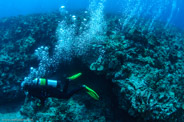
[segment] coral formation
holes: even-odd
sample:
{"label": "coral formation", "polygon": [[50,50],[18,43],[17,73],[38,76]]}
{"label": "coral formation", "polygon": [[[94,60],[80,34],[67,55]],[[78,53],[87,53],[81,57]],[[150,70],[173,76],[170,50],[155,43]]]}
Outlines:
{"label": "coral formation", "polygon": [[[118,84],[114,91],[118,95],[119,103],[120,107],[128,111],[130,115],[135,116],[142,116],[146,120],[154,119],[163,120],[171,118],[177,114],[182,113],[181,108],[184,100],[182,96],[183,92],[183,78],[184,68],[182,65],[184,60],[182,56],[183,54],[183,40],[184,42],[183,34],[178,31],[174,31],[173,33],[164,32],[163,26],[160,26],[159,30],[155,30],[155,32],[143,32],[142,28],[134,28],[134,32],[126,31],[123,33],[115,32],[110,28],[107,30],[111,32],[105,47],[105,56],[99,60],[97,64],[102,64],[105,70],[101,72],[106,75],[107,78],[111,78],[113,83]],[[91,67],[97,62],[91,64],[90,68],[92,71]],[[177,119],[181,121],[181,117]],[[162,34],[158,33],[162,32]]]}
{"label": "coral formation", "polygon": [[[24,96],[20,86],[21,82],[28,74],[28,81],[34,77],[54,74],[59,66],[63,65],[67,62],[71,63],[80,60],[81,66],[87,66],[92,71],[104,79],[102,80],[95,79],[92,83],[96,88],[104,90],[100,94],[100,98],[99,102],[94,102],[86,95],[81,93],[68,100],[60,100],[52,98],[47,99],[46,104],[43,108],[40,107],[38,99],[31,98],[26,100],[20,111],[25,118],[30,118],[36,121],[112,121],[117,118],[114,116],[115,110],[123,111],[127,111],[131,116],[146,120],[156,120],[161,121],[165,120],[176,121],[184,121],[184,98],[183,93],[184,83],[183,79],[184,69],[184,53],[183,49],[184,37],[184,33],[176,28],[172,27],[165,30],[163,23],[154,21],[155,28],[151,32],[146,26],[136,25],[132,28],[131,24],[125,23],[125,20],[120,16],[109,15],[103,16],[103,5],[99,4],[99,8],[94,11],[82,11],[74,13],[72,17],[66,10],[61,10],[64,15],[59,15],[62,13],[56,13],[42,14],[0,19],[0,41],[1,45],[0,56],[0,88],[2,92],[0,94],[1,99],[0,104],[3,104],[8,101],[24,99]],[[102,89],[106,86],[110,86],[107,90]],[[93,6],[94,2],[90,7],[94,10]],[[33,73],[30,76],[29,71]],[[91,79],[87,77],[86,81]],[[64,19],[66,21],[60,21]],[[126,27],[121,27],[126,25]],[[107,78],[106,80],[103,76]]]}
{"label": "coral formation", "polygon": [[4,18],[0,20],[0,32],[1,30],[0,37],[0,44],[1,42],[0,49],[1,47],[0,54],[0,71],[1,75],[0,80],[0,88],[2,91],[0,94],[1,98],[2,98],[0,102],[1,104],[6,103],[13,100],[18,100],[25,97],[23,93],[20,89],[20,84],[22,80],[22,79],[29,70],[27,68],[31,66],[30,64],[35,64],[36,59],[34,55],[33,56],[34,48],[36,48],[40,42],[40,44],[48,45],[47,41],[45,40],[49,40],[49,45],[52,46],[52,43],[56,41],[55,32],[57,25],[57,21],[59,21],[59,13],[54,13],[50,14],[22,16],[9,18]]}

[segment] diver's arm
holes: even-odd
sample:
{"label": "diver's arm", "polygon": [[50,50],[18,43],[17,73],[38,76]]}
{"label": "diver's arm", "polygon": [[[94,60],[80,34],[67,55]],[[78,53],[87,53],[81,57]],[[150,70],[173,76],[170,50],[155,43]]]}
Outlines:
{"label": "diver's arm", "polygon": [[70,80],[68,79],[66,79],[64,84],[63,91],[64,94],[67,94],[69,83]]}

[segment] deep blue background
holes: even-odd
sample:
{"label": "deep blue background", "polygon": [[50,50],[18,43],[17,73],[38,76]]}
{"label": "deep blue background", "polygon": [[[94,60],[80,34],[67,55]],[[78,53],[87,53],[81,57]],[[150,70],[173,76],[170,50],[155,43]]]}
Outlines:
{"label": "deep blue background", "polygon": [[[87,0],[0,0],[0,18],[3,17],[15,16],[20,15],[26,15],[28,14],[45,12],[58,11],[60,6],[63,5],[65,5],[67,10],[83,9],[88,7],[89,3],[89,1]],[[170,23],[175,25],[179,27],[184,29],[184,0],[176,0],[177,2],[176,10],[175,11]],[[118,12],[121,13],[123,4],[121,3],[125,3],[129,0],[107,0],[105,4],[105,11],[113,13],[113,12],[118,13]],[[158,19],[165,21],[167,20],[171,11],[171,5],[167,7],[167,12],[160,16]],[[144,2],[146,0],[142,0],[144,4]],[[174,1],[172,0],[167,0],[170,1]],[[178,14],[177,12],[178,9]]]}

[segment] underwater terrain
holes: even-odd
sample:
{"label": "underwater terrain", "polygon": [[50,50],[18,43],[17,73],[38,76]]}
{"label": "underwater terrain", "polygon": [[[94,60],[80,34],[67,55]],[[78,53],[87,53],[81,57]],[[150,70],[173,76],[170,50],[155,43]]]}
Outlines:
{"label": "underwater terrain", "polygon": [[[132,122],[155,121],[184,122],[184,38],[184,29],[178,27],[170,24],[171,18],[166,21],[157,20],[161,15],[147,17],[148,13],[143,16],[134,13],[141,10],[132,8],[127,4],[124,10],[127,14],[116,14],[104,12],[104,8],[105,0],[98,1],[91,0],[89,7],[86,9],[68,11],[64,5],[58,11],[0,18],[0,91],[0,121],[19,121],[58,122],[62,121],[71,122],[103,122],[107,121],[112,122]],[[61,80],[78,73],[83,73],[80,77],[70,83],[69,89],[73,89],[77,86],[84,84],[88,86],[98,93],[100,100],[95,100],[84,91],[82,91],[74,95],[69,99],[47,98],[43,107],[40,106],[40,99],[28,96],[28,93],[21,87],[37,78],[57,79]],[[141,3],[135,3],[139,7]],[[160,9],[162,13],[164,6]]]}

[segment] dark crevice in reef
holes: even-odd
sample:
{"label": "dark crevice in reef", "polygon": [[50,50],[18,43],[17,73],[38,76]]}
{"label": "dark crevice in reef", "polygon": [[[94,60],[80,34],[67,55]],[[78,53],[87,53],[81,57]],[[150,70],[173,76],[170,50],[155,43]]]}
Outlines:
{"label": "dark crevice in reef", "polygon": [[[127,111],[124,110],[119,108],[118,98],[113,91],[114,87],[115,89],[115,85],[110,79],[106,79],[106,76],[101,74],[99,75],[89,70],[89,67],[88,67],[79,60],[75,59],[72,63],[63,65],[58,70],[56,74],[64,74],[66,75],[71,74],[71,75],[78,72],[82,72],[83,74],[80,79],[76,82],[74,84],[78,84],[84,83],[95,89],[99,94],[101,99],[100,98],[100,102],[103,101],[103,104],[109,104],[107,105],[109,108],[109,112],[105,112],[104,115],[108,121],[121,122],[136,122],[138,119],[129,115]],[[86,108],[91,109],[94,107],[92,103],[88,101],[84,101],[84,103],[82,103],[86,105]],[[97,105],[99,101],[95,101],[96,103]],[[85,82],[81,82],[80,80],[84,81]],[[93,82],[93,83],[91,82],[92,80]],[[91,103],[92,105],[89,104]]]}
{"label": "dark crevice in reef", "polygon": [[139,119],[134,117],[133,117],[128,114],[128,112],[122,109],[120,109],[118,101],[118,99],[117,95],[114,94],[113,89],[116,87],[115,84],[113,84],[111,80],[110,80],[105,81],[109,83],[108,84],[110,87],[109,92],[110,90],[111,95],[110,93],[110,97],[112,104],[111,108],[112,110],[110,111],[113,111],[113,117],[115,122],[135,122]]}

